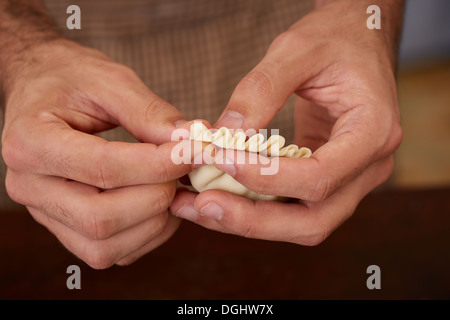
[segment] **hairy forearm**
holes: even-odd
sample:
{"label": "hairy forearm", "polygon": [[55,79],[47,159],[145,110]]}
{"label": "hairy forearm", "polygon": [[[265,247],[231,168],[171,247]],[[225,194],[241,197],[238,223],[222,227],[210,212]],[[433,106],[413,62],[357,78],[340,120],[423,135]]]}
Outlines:
{"label": "hairy forearm", "polygon": [[46,12],[44,6],[40,0],[0,0],[0,81],[2,92],[3,92],[15,64],[20,62],[24,52],[34,45],[50,40],[58,38],[62,36],[53,22]]}

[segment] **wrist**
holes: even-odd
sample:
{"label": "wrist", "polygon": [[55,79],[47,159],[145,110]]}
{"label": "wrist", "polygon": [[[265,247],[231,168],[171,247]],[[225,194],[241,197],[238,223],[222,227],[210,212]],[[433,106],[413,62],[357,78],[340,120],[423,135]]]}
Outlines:
{"label": "wrist", "polygon": [[69,47],[64,43],[69,43],[70,41],[63,38],[53,38],[55,39],[46,38],[48,39],[36,41],[25,46],[17,47],[17,50],[11,50],[2,62],[6,62],[0,68],[1,73],[0,86],[1,91],[0,95],[5,103],[9,95],[14,89],[22,84],[26,86],[24,81],[39,77],[40,72],[47,70],[53,65],[58,63],[57,56],[63,56],[64,47]]}
{"label": "wrist", "polygon": [[[376,48],[379,54],[384,47],[385,55],[389,60],[390,65],[393,70],[396,70],[398,49],[402,26],[404,6],[404,0],[360,0],[356,1],[352,0],[315,0],[315,7],[317,11],[328,12],[329,19],[340,20],[339,24],[343,26],[345,37],[351,37],[359,42],[365,41],[367,47]],[[373,30],[366,27],[367,19],[371,16],[367,12],[367,8],[372,5],[376,5],[380,8],[381,28]]]}
{"label": "wrist", "polygon": [[44,8],[38,0],[24,1],[20,0],[16,1],[0,1],[0,4],[0,88],[4,95],[9,83],[14,76],[18,66],[24,62],[29,51],[34,47],[53,40],[63,38],[62,34],[58,29],[50,17],[46,13]]}

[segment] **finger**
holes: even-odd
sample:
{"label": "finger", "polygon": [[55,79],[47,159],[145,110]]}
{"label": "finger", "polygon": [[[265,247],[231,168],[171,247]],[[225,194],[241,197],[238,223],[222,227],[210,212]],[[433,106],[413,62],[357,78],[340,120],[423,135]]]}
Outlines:
{"label": "finger", "polygon": [[175,146],[184,146],[195,149],[192,145],[199,144],[198,148],[202,150],[202,143],[187,141],[165,143],[159,146],[143,143],[109,142],[99,137],[74,130],[56,118],[48,122],[37,126],[26,126],[27,129],[20,131],[16,130],[14,138],[10,134],[3,149],[5,160],[10,168],[45,175],[54,175],[74,180],[104,189],[110,189],[123,186],[140,184],[161,183],[174,180],[190,172],[191,168],[189,161],[175,163],[172,158],[172,151]]}
{"label": "finger", "polygon": [[329,141],[332,130],[337,118],[331,116],[326,108],[319,107],[313,102],[309,101],[297,96],[295,105],[294,114],[295,132],[294,143],[300,146],[306,146],[314,151]]}
{"label": "finger", "polygon": [[[220,127],[224,126],[229,128],[258,129],[265,128],[283,106],[290,95],[296,91],[306,80],[314,76],[319,70],[315,62],[319,57],[311,57],[307,60],[303,57],[307,50],[293,47],[297,40],[291,41],[290,50],[277,50],[281,43],[288,42],[291,35],[285,33],[278,37],[271,46],[266,55],[257,66],[250,71],[239,83],[236,87],[224,111],[214,125],[216,127]],[[308,61],[307,67],[302,68],[304,61]]]}
{"label": "finger", "polygon": [[[195,201],[195,199],[198,194],[190,191],[180,186],[177,190],[174,198],[168,210],[175,216],[177,216],[177,213],[182,207],[186,214],[183,214],[183,218],[189,220],[193,220],[197,219],[197,213],[193,205]],[[188,215],[192,212],[192,216]]]}
{"label": "finger", "polygon": [[115,68],[108,67],[107,75],[102,75],[102,79],[106,78],[111,81],[98,81],[98,79],[92,79],[86,86],[86,90],[89,97],[97,106],[101,108],[115,120],[117,124],[121,125],[140,141],[158,144],[165,142],[170,141],[172,132],[181,124],[186,120],[179,110],[166,101],[160,98],[147,87],[133,70],[127,67],[117,64]]}
{"label": "finger", "polygon": [[331,134],[330,140],[314,152],[310,158],[304,159],[273,158],[267,167],[276,169],[275,174],[263,175],[262,172],[266,171],[261,164],[253,164],[238,159],[245,159],[241,152],[232,152],[216,153],[216,166],[232,176],[241,183],[256,192],[266,194],[276,191],[281,195],[313,201],[320,201],[326,199],[336,190],[357,176],[372,163],[393,153],[398,144],[397,142],[393,144],[380,141],[380,136],[372,134],[378,130],[371,120],[373,116],[358,107],[347,113],[338,120]]}
{"label": "finger", "polygon": [[163,231],[149,242],[137,250],[122,258],[116,262],[117,265],[124,266],[129,265],[133,263],[140,258],[151,251],[160,246],[168,240],[175,232],[178,228],[182,220],[170,215],[168,218],[167,222]]}
{"label": "finger", "polygon": [[61,243],[70,251],[94,269],[104,269],[113,265],[131,253],[135,252],[150,242],[160,234],[164,228],[167,220],[167,212],[162,213],[135,226],[125,230],[113,237],[103,240],[94,240],[87,238],[37,210],[33,208],[28,208],[31,214],[36,221],[46,227],[50,232],[54,234]]}
{"label": "finger", "polygon": [[308,244],[308,240],[316,236],[315,231],[318,217],[311,213],[307,206],[297,203],[280,203],[269,201],[252,201],[225,191],[213,190],[207,190],[198,195],[178,192],[171,206],[171,211],[178,217],[191,221],[211,230],[248,237],[276,241],[289,241],[292,234],[303,236],[302,244]]}
{"label": "finger", "polygon": [[169,209],[170,213],[176,217],[193,222],[198,223],[204,227],[209,229],[226,233],[228,231],[215,219],[211,219],[202,217],[200,212],[198,212],[195,206],[195,201],[198,195],[199,194],[180,188],[179,188],[176,193],[175,197]]}
{"label": "finger", "polygon": [[12,199],[27,206],[35,208],[46,214],[52,219],[66,226],[90,239],[107,239],[122,231],[138,224],[167,210],[175,194],[175,182],[155,185],[140,185],[108,190],[103,192],[97,188],[85,184],[56,177],[21,174],[8,170],[6,181],[8,193]]}
{"label": "finger", "polygon": [[[372,165],[359,177],[337,191],[328,199],[322,202],[314,203],[309,202],[287,203],[281,203],[269,201],[252,201],[227,192],[216,190],[211,190],[200,193],[194,200],[194,209],[198,213],[196,219],[188,219],[210,229],[252,238],[291,242],[304,245],[316,245],[320,243],[326,238],[339,226],[351,216],[362,198],[376,186],[384,181],[379,177],[385,176],[386,166],[392,166],[392,159],[385,159]],[[183,211],[178,211],[178,216],[182,217]],[[176,210],[174,202],[170,208]],[[176,204],[180,206],[181,201]]]}
{"label": "finger", "polygon": [[306,200],[314,199],[314,192],[316,192],[316,185],[322,176],[316,177],[315,174],[319,171],[317,161],[310,158],[291,159],[282,157],[269,159],[264,156],[243,151],[227,150],[224,149],[217,152],[214,165],[219,169],[225,172],[246,187],[256,193],[266,195],[275,195]]}
{"label": "finger", "polygon": [[[198,194],[187,190],[183,188],[178,188],[175,196],[173,201],[170,206],[169,211],[176,217],[180,217],[186,220],[196,222],[199,218],[199,212],[196,210],[194,205],[196,197],[198,196]],[[211,229],[219,228],[221,225],[212,220],[208,221],[212,225]]]}

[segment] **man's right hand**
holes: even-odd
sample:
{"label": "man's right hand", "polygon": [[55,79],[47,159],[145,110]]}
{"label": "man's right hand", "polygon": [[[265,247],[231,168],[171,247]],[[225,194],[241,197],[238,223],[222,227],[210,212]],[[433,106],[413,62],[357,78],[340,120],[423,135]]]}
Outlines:
{"label": "man's right hand", "polygon": [[[5,121],[2,139],[2,154],[7,167],[6,188],[11,198],[27,207],[34,219],[46,227],[73,253],[92,267],[98,269],[110,267],[114,264],[122,265],[129,264],[161,244],[173,234],[179,225],[179,220],[167,212],[175,193],[177,179],[192,170],[190,165],[175,165],[170,159],[171,150],[176,142],[170,142],[172,132],[184,119],[178,110],[151,92],[131,69],[113,61],[100,52],[63,39],[55,39],[29,48],[9,66],[8,80],[4,87],[6,102]],[[108,142],[94,134],[121,125],[142,143]]]}

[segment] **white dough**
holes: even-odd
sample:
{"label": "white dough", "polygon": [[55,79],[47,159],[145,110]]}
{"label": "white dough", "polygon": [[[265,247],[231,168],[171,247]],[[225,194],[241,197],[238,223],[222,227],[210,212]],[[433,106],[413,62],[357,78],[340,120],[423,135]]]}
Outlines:
{"label": "white dough", "polygon": [[230,192],[231,193],[245,197],[252,200],[270,200],[275,201],[281,199],[281,197],[269,195],[264,195],[256,193],[243,185],[226,173],[217,168],[213,165],[205,165],[198,168],[189,173],[189,178],[194,189],[200,192],[212,189],[216,189]]}
{"label": "white dough", "polygon": [[[211,132],[201,123],[197,123],[191,124],[190,133],[190,139],[198,141],[209,142],[221,148],[225,148],[253,152],[272,157],[276,156],[294,158],[305,158],[310,157],[311,153],[310,149],[304,147],[300,148],[292,144],[284,147],[285,141],[284,137],[275,134],[265,141],[263,134],[258,134],[254,135],[248,139],[243,131],[236,131],[233,135],[229,129],[223,127],[215,132]],[[249,189],[237,181],[231,176],[211,164],[202,166],[189,173],[189,177],[193,188],[199,192],[214,189],[222,190],[254,200],[284,201],[285,197],[259,194]]]}

